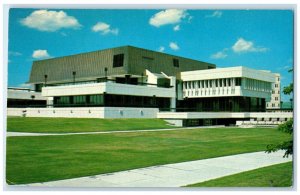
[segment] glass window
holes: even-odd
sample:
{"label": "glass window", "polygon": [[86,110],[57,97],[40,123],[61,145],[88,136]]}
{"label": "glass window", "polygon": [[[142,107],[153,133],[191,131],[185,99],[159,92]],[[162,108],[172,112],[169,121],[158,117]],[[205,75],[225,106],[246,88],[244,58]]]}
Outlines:
{"label": "glass window", "polygon": [[173,59],[173,66],[175,67],[179,67],[179,60],[177,59]]}
{"label": "glass window", "polygon": [[235,85],[237,86],[241,86],[241,78],[235,78]]}
{"label": "glass window", "polygon": [[74,104],[85,104],[86,102],[86,96],[74,96]]}
{"label": "glass window", "polygon": [[68,96],[60,96],[62,97],[57,97],[57,104],[70,104],[70,97]]}
{"label": "glass window", "polygon": [[124,58],[124,54],[117,54],[119,55],[114,55],[113,60],[113,67],[122,67],[123,65]]}
{"label": "glass window", "polygon": [[90,98],[90,104],[103,105],[103,95],[91,95]]}

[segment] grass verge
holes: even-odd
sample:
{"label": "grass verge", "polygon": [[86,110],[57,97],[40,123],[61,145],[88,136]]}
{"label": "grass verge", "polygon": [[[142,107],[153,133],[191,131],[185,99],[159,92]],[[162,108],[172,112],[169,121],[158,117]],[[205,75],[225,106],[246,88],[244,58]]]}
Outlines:
{"label": "grass verge", "polygon": [[156,129],[175,128],[174,126],[170,126],[168,123],[163,120],[159,119],[103,119],[81,118],[80,119],[74,118],[46,118],[12,117],[7,117],[7,132],[21,132],[44,133],[59,133],[82,132],[112,131],[117,130],[119,131],[124,130],[133,130]]}
{"label": "grass verge", "polygon": [[292,162],[287,162],[289,163],[284,163],[270,166],[249,171],[220,178],[200,183],[193,184],[186,187],[292,187],[292,181],[293,167]]}
{"label": "grass verge", "polygon": [[250,129],[236,128],[217,128],[213,129],[195,129],[154,132],[141,132],[88,135],[75,135],[24,137],[7,137],[6,176],[8,182],[12,184],[19,184],[50,181],[119,171],[150,166],[196,160],[249,152],[261,151],[266,149],[266,145],[283,141],[288,139],[290,136],[273,128],[254,128]]}

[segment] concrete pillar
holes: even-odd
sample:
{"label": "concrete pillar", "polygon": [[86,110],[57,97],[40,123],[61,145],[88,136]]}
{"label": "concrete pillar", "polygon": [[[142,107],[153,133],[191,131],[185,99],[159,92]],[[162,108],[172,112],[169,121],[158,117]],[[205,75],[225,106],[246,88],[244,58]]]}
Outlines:
{"label": "concrete pillar", "polygon": [[175,109],[174,108],[176,108],[176,98],[171,98],[170,103],[170,108],[172,108],[174,109],[171,109],[172,112],[175,112],[177,110]]}
{"label": "concrete pillar", "polygon": [[[48,108],[52,108],[53,106],[54,100],[53,102],[54,98],[52,97],[48,97],[46,103]],[[49,105],[49,106],[48,107],[48,105]]]}

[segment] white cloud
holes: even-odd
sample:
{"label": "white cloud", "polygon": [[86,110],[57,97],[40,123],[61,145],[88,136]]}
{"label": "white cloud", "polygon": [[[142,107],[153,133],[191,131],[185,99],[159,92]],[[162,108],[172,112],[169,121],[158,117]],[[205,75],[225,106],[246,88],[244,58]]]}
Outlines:
{"label": "white cloud", "polygon": [[176,45],[178,44],[174,42],[170,42],[169,46],[172,50],[176,50],[175,51],[180,49],[178,45]]}
{"label": "white cloud", "polygon": [[216,59],[223,59],[227,57],[228,56],[224,51],[220,51],[216,53],[211,55],[211,58]]}
{"label": "white cloud", "polygon": [[157,27],[164,26],[162,25],[175,24],[180,23],[182,19],[186,18],[187,15],[188,17],[188,13],[185,11],[187,10],[171,9],[166,9],[168,10],[161,11],[157,13],[149,19],[149,24],[154,26]]}
{"label": "white cloud", "polygon": [[43,59],[51,57],[50,56],[47,51],[48,50],[42,50],[41,49],[33,51],[32,57],[36,59]]}
{"label": "white cloud", "polygon": [[62,28],[68,28],[77,29],[81,27],[81,26],[75,17],[71,16],[69,16],[63,11],[54,11],[42,10],[33,11],[30,15],[25,18],[21,19],[21,24],[30,28],[33,28],[38,30],[43,31],[53,32],[61,29]]}
{"label": "white cloud", "polygon": [[165,51],[165,47],[164,46],[160,46],[158,50],[160,52],[164,52]]}
{"label": "white cloud", "polygon": [[212,14],[208,15],[207,15],[204,17],[211,18],[220,18],[222,16],[222,12],[220,11],[214,11]]}
{"label": "white cloud", "polygon": [[232,47],[233,51],[237,53],[254,52],[264,52],[268,50],[269,49],[264,47],[258,46],[258,47],[254,45],[255,44],[251,41],[246,41],[245,39],[241,38],[240,37]]}
{"label": "white cloud", "polygon": [[92,31],[95,32],[101,32],[102,35],[103,33],[103,35],[111,33],[111,34],[118,35],[119,30],[116,28],[114,29],[110,28],[110,25],[106,23],[102,22],[100,22],[96,23],[92,28]]}
{"label": "white cloud", "polygon": [[173,30],[175,31],[179,31],[180,29],[180,25],[175,25],[177,26],[174,26]]}
{"label": "white cloud", "polygon": [[27,83],[23,83],[21,84],[17,87],[26,88],[32,89],[32,85]]}
{"label": "white cloud", "polygon": [[13,51],[9,51],[8,55],[9,54],[11,56],[21,56],[22,54],[23,53]]}

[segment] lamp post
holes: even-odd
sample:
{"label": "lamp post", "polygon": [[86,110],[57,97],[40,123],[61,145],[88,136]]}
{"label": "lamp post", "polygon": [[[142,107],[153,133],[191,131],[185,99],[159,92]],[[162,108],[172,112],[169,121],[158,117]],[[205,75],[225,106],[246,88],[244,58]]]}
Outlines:
{"label": "lamp post", "polygon": [[108,68],[106,67],[104,68],[105,74],[105,80],[107,83],[107,74]]}
{"label": "lamp post", "polygon": [[141,76],[141,85],[143,85],[143,79],[144,75],[142,71]]}
{"label": "lamp post", "polygon": [[47,84],[47,79],[48,75],[46,73],[44,76],[44,84],[45,88]]}
{"label": "lamp post", "polygon": [[73,83],[75,86],[75,81],[76,71],[74,71],[72,72],[73,76]]}

